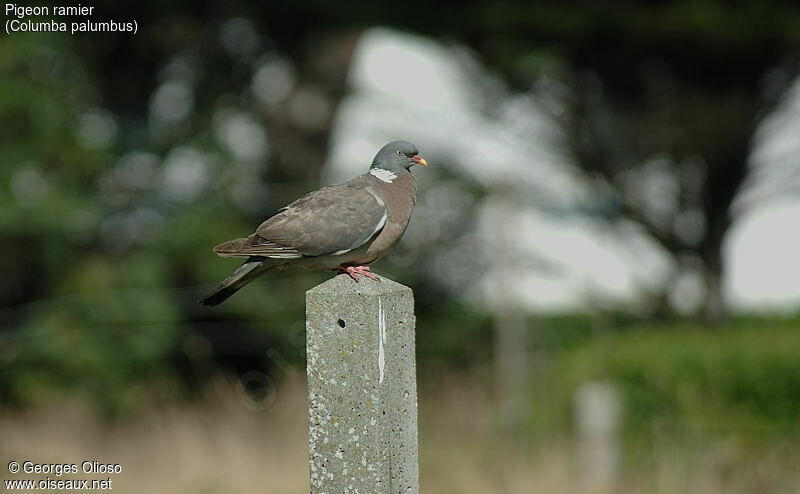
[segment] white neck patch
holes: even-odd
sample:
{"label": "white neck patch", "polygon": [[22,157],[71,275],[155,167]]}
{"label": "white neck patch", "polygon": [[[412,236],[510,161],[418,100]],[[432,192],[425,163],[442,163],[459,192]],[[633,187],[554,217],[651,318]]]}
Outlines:
{"label": "white neck patch", "polygon": [[369,173],[384,182],[388,183],[392,183],[397,176],[396,174],[387,170],[380,168],[375,167],[370,169]]}

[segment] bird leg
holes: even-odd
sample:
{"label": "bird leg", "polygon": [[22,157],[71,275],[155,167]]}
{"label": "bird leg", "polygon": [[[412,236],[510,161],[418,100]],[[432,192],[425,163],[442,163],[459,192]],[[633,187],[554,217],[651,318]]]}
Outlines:
{"label": "bird leg", "polygon": [[367,265],[363,265],[355,266],[349,265],[347,266],[341,266],[340,271],[345,273],[349,275],[353,280],[358,281],[358,275],[362,275],[370,279],[374,280],[379,281],[379,279],[376,275],[371,272],[371,268]]}

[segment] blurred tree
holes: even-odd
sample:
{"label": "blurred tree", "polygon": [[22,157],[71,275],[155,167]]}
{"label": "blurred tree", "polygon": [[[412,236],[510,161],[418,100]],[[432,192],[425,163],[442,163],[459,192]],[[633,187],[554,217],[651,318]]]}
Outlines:
{"label": "blurred tree", "polygon": [[0,355],[4,378],[0,383],[0,396],[11,401],[47,399],[54,388],[75,387],[93,395],[100,405],[112,409],[129,399],[133,388],[150,377],[163,363],[163,357],[173,343],[178,315],[170,305],[163,257],[132,255],[121,262],[125,242],[119,228],[109,232],[110,222],[103,220],[124,208],[119,208],[120,195],[99,196],[94,186],[105,170],[117,135],[116,120],[105,108],[73,46],[57,33],[32,33],[27,36],[8,37],[2,40],[0,117],[6,130],[0,137],[8,165],[0,168],[0,180],[9,186],[0,189],[0,246],[5,254],[0,261],[4,281],[0,293],[3,307]]}
{"label": "blurred tree", "polygon": [[[292,325],[302,303],[287,290],[269,291],[259,284],[212,316],[196,307],[197,283],[229,274],[230,264],[209,261],[209,245],[249,230],[275,208],[314,186],[324,163],[335,112],[347,88],[347,76],[358,34],[369,25],[384,24],[430,36],[447,36],[470,47],[517,90],[554,96],[554,115],[565,126],[566,146],[608,199],[597,213],[638,223],[673,256],[678,273],[699,269],[706,283],[705,313],[713,320],[725,313],[720,294],[721,246],[731,222],[731,205],[747,175],[754,132],[797,73],[795,58],[800,42],[800,8],[788,1],[745,3],[727,8],[707,0],[597,6],[589,1],[567,6],[557,2],[485,1],[465,6],[459,2],[391,4],[166,0],[153,3],[98,2],[97,17],[138,20],[139,32],[65,36],[54,33],[20,33],[0,39],[0,117],[5,166],[0,169],[2,208],[0,212],[0,269],[8,281],[0,289],[0,305],[17,307],[4,312],[0,362],[44,386],[55,376],[74,383],[114,368],[107,386],[90,385],[92,392],[134,381],[179,346],[181,330],[226,318],[277,333]],[[112,358],[71,360],[72,351],[89,345],[112,357],[122,346],[134,349],[127,366]],[[43,359],[62,359],[46,369],[38,364]],[[546,81],[555,81],[550,90],[538,91]]]}
{"label": "blurred tree", "polygon": [[[209,262],[214,243],[249,230],[270,212],[318,184],[338,103],[345,92],[347,75],[360,24],[334,5],[168,0],[149,4],[97,3],[94,20],[137,20],[139,33],[94,33],[70,37],[57,33],[20,33],[0,39],[3,96],[0,101],[6,167],[0,169],[3,202],[0,244],[6,253],[0,264],[7,282],[0,289],[0,305],[6,307],[0,331],[0,363],[11,378],[0,381],[0,394],[22,401],[46,395],[48,389],[77,386],[111,407],[124,398],[124,390],[157,370],[170,355],[182,356],[181,343],[186,329],[213,343],[220,359],[260,366],[269,365],[262,351],[232,341],[248,339],[252,320],[260,333],[279,333],[278,345],[290,359],[298,353],[297,336],[287,337],[302,310],[302,298],[291,296],[306,285],[301,278],[283,280],[285,285],[298,284],[298,290],[270,291],[261,286],[213,314],[197,308],[198,280],[222,279],[233,266],[222,262]],[[226,348],[248,349],[259,356],[226,355]],[[234,325],[242,331],[216,331]]]}
{"label": "blurred tree", "polygon": [[723,270],[722,244],[733,219],[731,207],[749,174],[748,162],[756,141],[753,137],[764,117],[773,111],[797,76],[800,45],[800,7],[793,1],[741,2],[727,6],[711,1],[683,1],[644,3],[610,3],[508,2],[486,4],[474,11],[473,23],[448,23],[448,29],[472,46],[485,62],[498,68],[516,88],[526,91],[555,76],[558,86],[548,94],[561,104],[553,113],[562,122],[575,163],[593,175],[604,200],[597,212],[613,221],[624,219],[637,223],[673,258],[676,271],[659,297],[661,310],[667,310],[667,296],[683,275],[699,274],[705,282],[705,297],[699,308],[709,321],[718,321],[726,312],[721,291]]}

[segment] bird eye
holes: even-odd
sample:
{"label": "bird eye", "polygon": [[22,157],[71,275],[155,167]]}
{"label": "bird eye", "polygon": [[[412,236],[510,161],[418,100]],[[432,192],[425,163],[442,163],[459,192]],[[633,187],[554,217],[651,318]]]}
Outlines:
{"label": "bird eye", "polygon": [[400,150],[396,150],[396,154],[399,156],[402,156],[402,152]]}

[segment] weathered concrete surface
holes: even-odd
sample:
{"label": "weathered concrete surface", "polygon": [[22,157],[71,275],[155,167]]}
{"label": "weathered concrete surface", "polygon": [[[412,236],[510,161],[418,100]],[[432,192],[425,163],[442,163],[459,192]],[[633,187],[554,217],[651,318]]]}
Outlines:
{"label": "weathered concrete surface", "polygon": [[382,277],[380,282],[362,278],[357,283],[345,275],[339,275],[308,291],[306,297],[307,341],[307,367],[309,394],[310,484],[312,494],[410,494],[418,492],[417,402],[415,354],[415,323],[413,293],[409,288]]}

